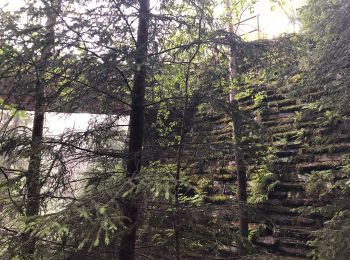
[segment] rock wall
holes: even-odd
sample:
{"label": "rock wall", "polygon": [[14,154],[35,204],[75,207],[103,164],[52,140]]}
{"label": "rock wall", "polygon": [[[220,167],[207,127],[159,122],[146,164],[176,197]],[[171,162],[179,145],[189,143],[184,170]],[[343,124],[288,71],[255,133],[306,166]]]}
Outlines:
{"label": "rock wall", "polygon": [[[251,147],[251,143],[260,144],[261,150],[267,150],[272,151],[276,159],[274,163],[273,172],[276,177],[274,188],[268,192],[267,200],[254,206],[257,210],[256,217],[252,216],[252,222],[265,223],[267,227],[253,242],[276,254],[289,256],[308,257],[312,248],[307,242],[313,237],[313,232],[322,228],[324,221],[320,215],[314,214],[301,214],[300,209],[305,206],[319,207],[325,203],[314,198],[306,191],[305,182],[307,174],[314,174],[318,171],[331,170],[337,171],[345,163],[346,157],[350,150],[350,133],[347,120],[342,120],[325,115],[324,111],[317,111],[310,106],[310,97],[314,98],[317,93],[310,93],[300,100],[289,98],[266,86],[252,87],[251,93],[239,99],[242,110],[254,115],[257,122],[267,138],[262,138],[253,133],[247,143],[246,151]],[[228,116],[216,111],[212,111],[207,108],[197,113],[192,130],[192,148],[187,147],[187,151],[193,161],[188,171],[196,186],[201,185],[207,190],[207,202],[222,205],[234,201],[235,195],[235,168],[233,154],[232,130]],[[247,160],[258,168],[263,164],[258,155],[255,159],[250,158],[247,152]],[[263,93],[263,98],[258,101],[254,98],[257,93]],[[232,225],[236,226],[235,220],[231,218]],[[198,149],[201,144],[205,149]],[[257,227],[252,223],[252,228]],[[193,148],[194,143],[198,147]],[[214,218],[219,216],[213,214]]]}

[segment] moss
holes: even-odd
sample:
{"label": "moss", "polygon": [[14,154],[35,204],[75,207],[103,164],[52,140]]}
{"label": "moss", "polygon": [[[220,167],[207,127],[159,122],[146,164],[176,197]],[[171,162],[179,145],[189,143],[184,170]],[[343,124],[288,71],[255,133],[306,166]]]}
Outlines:
{"label": "moss", "polygon": [[204,175],[208,173],[205,168],[206,168],[204,160],[199,162],[192,163],[189,167],[188,166],[185,172],[189,175]]}
{"label": "moss", "polygon": [[224,170],[230,173],[236,172],[237,170],[236,166],[234,165],[229,165],[225,167],[224,166]]}
{"label": "moss", "polygon": [[197,187],[201,192],[208,193],[211,191],[211,187],[212,185],[210,180],[206,178],[201,178],[203,179],[198,180],[197,184],[196,182]]}
{"label": "moss", "polygon": [[298,111],[302,109],[302,105],[292,105],[290,106],[280,107],[279,110],[279,112],[285,112],[283,113],[289,112],[293,112]]}
{"label": "moss", "polygon": [[241,92],[236,95],[236,97],[237,101],[242,102],[252,99],[252,91],[253,93],[252,89],[247,89],[249,90],[243,91]]}
{"label": "moss", "polygon": [[350,146],[346,144],[342,145],[343,144],[335,144],[333,145],[317,145],[309,148],[307,151],[311,153],[317,154],[334,153],[349,152],[350,150]]}
{"label": "moss", "polygon": [[264,125],[269,126],[276,126],[282,124],[293,124],[294,122],[294,116],[292,116],[288,115],[283,117],[279,114],[275,114],[273,115],[263,115]]}
{"label": "moss", "polygon": [[222,195],[215,195],[213,196],[206,196],[204,197],[204,201],[210,203],[217,205],[221,205],[226,203],[229,199],[228,196]]}
{"label": "moss", "polygon": [[276,140],[284,138],[290,139],[295,138],[301,137],[305,135],[306,133],[305,129],[301,129],[299,130],[295,130],[287,131],[282,133],[274,134],[273,136],[274,140]]}
{"label": "moss", "polygon": [[270,128],[269,130],[271,133],[280,134],[278,133],[289,131],[292,127],[293,129],[293,125],[291,124],[287,124],[283,125],[278,125]]}
{"label": "moss", "polygon": [[295,100],[285,99],[286,100],[281,100],[273,101],[268,103],[268,107],[279,107],[290,106],[295,105],[296,101]]}
{"label": "moss", "polygon": [[244,111],[247,111],[254,110],[258,109],[261,105],[257,104],[253,104],[248,106],[242,107],[243,112]]}
{"label": "moss", "polygon": [[258,238],[267,234],[268,233],[268,229],[266,225],[264,224],[260,224],[258,225],[250,226],[249,228],[248,239],[253,242]]}
{"label": "moss", "polygon": [[227,116],[223,117],[223,118],[216,121],[217,124],[229,124],[232,120]]}
{"label": "moss", "polygon": [[224,141],[232,139],[232,135],[230,131],[229,133],[223,134],[213,137],[213,140],[216,141]]}
{"label": "moss", "polygon": [[214,179],[220,181],[232,181],[236,180],[237,177],[235,173],[236,173],[236,166],[234,165],[230,165],[217,169],[215,169],[214,172],[212,172]]}
{"label": "moss", "polygon": [[232,129],[231,128],[223,127],[224,128],[212,130],[211,133],[213,135],[219,135],[226,134],[230,134],[232,133]]}
{"label": "moss", "polygon": [[214,175],[214,179],[220,181],[228,182],[230,181],[234,181],[236,180],[236,176],[231,173],[227,174],[218,174]]}

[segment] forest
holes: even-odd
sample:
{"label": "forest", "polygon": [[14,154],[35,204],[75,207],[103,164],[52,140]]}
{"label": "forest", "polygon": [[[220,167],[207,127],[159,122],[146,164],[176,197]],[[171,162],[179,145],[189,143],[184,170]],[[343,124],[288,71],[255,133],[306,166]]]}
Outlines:
{"label": "forest", "polygon": [[[6,8],[17,1],[0,0],[0,216],[0,259],[13,260],[165,259],[297,259],[350,260],[350,65],[350,0],[47,0],[24,0],[18,9]],[[292,29],[273,37],[262,27],[261,1],[287,18]]]}

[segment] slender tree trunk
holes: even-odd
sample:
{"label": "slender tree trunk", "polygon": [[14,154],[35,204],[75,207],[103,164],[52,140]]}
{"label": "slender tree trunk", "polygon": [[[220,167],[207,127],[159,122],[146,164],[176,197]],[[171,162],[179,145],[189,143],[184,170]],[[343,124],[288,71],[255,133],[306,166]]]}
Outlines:
{"label": "slender tree trunk", "polygon": [[182,155],[183,147],[183,143],[185,132],[186,123],[185,123],[187,115],[187,109],[188,99],[187,90],[186,88],[185,95],[185,103],[183,112],[181,130],[176,157],[176,174],[175,178],[176,182],[175,189],[175,214],[174,229],[175,245],[176,259],[179,260],[181,259],[180,245],[179,216],[179,185],[181,166]]}
{"label": "slender tree trunk", "polygon": [[[245,206],[247,202],[247,184],[246,169],[244,159],[244,154],[241,148],[242,128],[242,123],[239,117],[233,120],[233,136],[235,144],[234,152],[237,171],[237,179],[238,185],[237,194],[237,198],[239,205],[239,228],[240,232],[243,237],[248,237],[248,215]],[[234,80],[237,75],[237,71],[236,56],[235,51],[232,45],[230,47],[230,68],[229,66],[230,83]],[[226,4],[228,25],[228,30],[231,36],[235,34],[234,30],[231,0],[226,0]],[[234,107],[238,111],[239,109],[239,105],[236,99],[236,93],[233,88],[230,92],[230,101]]]}
{"label": "slender tree trunk", "polygon": [[247,198],[247,185],[246,168],[244,160],[244,153],[241,149],[242,126],[242,122],[240,120],[236,120],[233,125],[233,130],[235,145],[235,157],[237,176],[237,181],[238,185],[237,192],[237,198],[239,205],[239,226],[240,234],[244,237],[248,237],[248,225],[249,221],[247,212],[246,208]]}
{"label": "slender tree trunk", "polygon": [[[139,174],[141,167],[141,157],[144,135],[144,110],[147,69],[146,62],[147,62],[149,29],[150,15],[150,0],[139,0],[139,22],[137,36],[137,41],[135,62],[136,68],[134,82],[132,91],[131,112],[130,116],[128,156],[127,165],[127,177],[131,178]],[[137,229],[136,225],[138,212],[137,201],[131,198],[132,199],[126,199],[123,206],[123,213],[128,219],[124,224],[128,227],[121,239],[119,251],[119,260],[131,260],[135,258],[135,253],[136,233]]]}
{"label": "slender tree trunk", "polygon": [[[40,202],[40,170],[41,166],[42,144],[43,135],[44,115],[43,88],[38,81],[35,92],[36,94],[35,110],[32,135],[31,154],[26,178],[27,194],[26,208],[25,213],[27,217],[34,217],[39,214]],[[32,255],[35,251],[35,246],[36,242],[34,238],[30,238],[29,232],[24,235],[25,249],[25,254]]]}
{"label": "slender tree trunk", "polygon": [[[31,154],[29,160],[29,166],[26,175],[27,199],[26,197],[25,215],[30,218],[37,216],[39,214],[40,206],[40,192],[42,184],[40,178],[41,174],[42,146],[43,136],[44,116],[46,107],[44,94],[45,90],[45,85],[44,78],[45,70],[49,65],[49,61],[53,54],[55,35],[54,26],[57,20],[57,13],[61,5],[61,0],[52,1],[52,6],[46,6],[46,11],[47,21],[45,25],[46,34],[45,35],[40,59],[39,59],[36,76],[35,95],[34,99],[35,107],[32,133]],[[30,231],[23,235],[24,245],[24,253],[29,256],[33,255],[35,251],[36,239],[30,236]]]}

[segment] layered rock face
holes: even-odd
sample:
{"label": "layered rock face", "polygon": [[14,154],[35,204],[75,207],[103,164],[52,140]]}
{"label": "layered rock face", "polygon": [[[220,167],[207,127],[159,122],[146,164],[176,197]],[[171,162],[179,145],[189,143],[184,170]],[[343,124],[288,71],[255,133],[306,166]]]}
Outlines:
{"label": "layered rock face", "polygon": [[[247,134],[246,150],[253,149],[272,150],[275,160],[272,172],[275,176],[275,184],[267,192],[267,199],[254,206],[255,210],[251,222],[266,224],[266,228],[253,242],[278,255],[305,258],[309,256],[312,249],[308,242],[313,236],[313,232],[321,229],[325,220],[321,215],[302,213],[305,206],[319,207],[329,202],[319,200],[311,195],[306,188],[305,183],[308,175],[327,170],[338,171],[345,162],[350,149],[350,132],[347,126],[347,120],[337,120],[325,118],[323,112],[310,109],[309,96],[305,96],[301,101],[287,97],[266,86],[258,86],[251,94],[239,99],[242,111],[255,115],[255,120],[268,138],[263,138],[251,132]],[[197,113],[193,124],[191,141],[197,148],[188,148],[188,152],[191,157],[193,169],[189,172],[196,185],[204,185],[207,190],[207,202],[220,205],[224,208],[235,200],[235,168],[232,150],[232,130],[229,117],[221,112],[210,112],[207,108]],[[262,159],[258,157],[252,158],[247,151],[247,160],[249,165],[258,168],[263,165]],[[263,92],[263,99],[257,103],[253,96],[259,92]],[[234,230],[237,220],[231,219],[230,223]],[[220,217],[216,212],[212,218]],[[201,144],[205,149],[198,149]],[[261,145],[254,147],[253,143]],[[206,180],[206,186],[202,183]]]}

